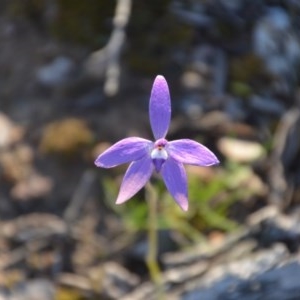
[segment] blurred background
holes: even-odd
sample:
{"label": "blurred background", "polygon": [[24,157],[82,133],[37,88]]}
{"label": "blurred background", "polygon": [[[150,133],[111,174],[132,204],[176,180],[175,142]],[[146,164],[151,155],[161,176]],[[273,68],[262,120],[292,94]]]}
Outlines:
{"label": "blurred background", "polygon": [[137,136],[152,139],[148,116],[148,103],[153,80],[157,74],[164,75],[169,83],[172,102],[172,123],[167,139],[190,138],[202,143],[214,151],[222,163],[214,168],[187,167],[189,182],[189,211],[185,213],[174,203],[161,181],[153,178],[159,197],[159,257],[166,289],[166,299],[205,300],[230,299],[300,299],[300,270],[299,257],[300,227],[300,94],[299,83],[300,43],[300,2],[296,0],[155,0],[149,1],[127,0],[0,0],[0,285],[0,299],[19,300],[157,299],[144,260],[147,250],[147,208],[144,190],[121,207],[114,204],[126,165],[110,170],[97,169],[93,163],[96,157],[112,143],[129,136]]}

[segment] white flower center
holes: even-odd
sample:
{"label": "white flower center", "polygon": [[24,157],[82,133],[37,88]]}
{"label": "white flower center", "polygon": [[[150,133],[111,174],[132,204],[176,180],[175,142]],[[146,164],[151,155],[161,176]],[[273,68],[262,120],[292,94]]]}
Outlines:
{"label": "white flower center", "polygon": [[168,154],[166,150],[165,149],[161,147],[156,147],[158,148],[154,148],[151,152],[151,157],[152,159],[165,160],[168,158]]}
{"label": "white flower center", "polygon": [[151,158],[157,172],[159,173],[163,165],[168,158],[168,153],[166,149],[167,144],[167,140],[163,139],[158,139],[154,144],[154,146],[150,154]]}

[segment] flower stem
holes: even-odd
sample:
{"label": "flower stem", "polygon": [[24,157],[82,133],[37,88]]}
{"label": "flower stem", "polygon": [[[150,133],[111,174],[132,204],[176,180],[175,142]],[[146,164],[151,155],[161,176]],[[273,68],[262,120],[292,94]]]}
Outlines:
{"label": "flower stem", "polygon": [[146,197],[148,204],[149,209],[148,226],[148,251],[146,261],[150,275],[152,281],[157,289],[158,295],[158,299],[163,299],[163,286],[161,272],[157,259],[158,255],[158,245],[157,222],[157,193],[154,187],[148,182],[146,186]]}

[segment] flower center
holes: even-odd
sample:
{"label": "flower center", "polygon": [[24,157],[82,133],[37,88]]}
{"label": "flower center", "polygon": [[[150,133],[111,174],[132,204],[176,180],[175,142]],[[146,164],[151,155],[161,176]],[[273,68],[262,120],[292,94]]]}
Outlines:
{"label": "flower center", "polygon": [[167,140],[163,139],[158,139],[154,144],[154,146],[150,154],[154,165],[157,172],[160,172],[161,168],[163,164],[166,160],[168,158],[168,154],[166,149],[165,149],[167,144]]}

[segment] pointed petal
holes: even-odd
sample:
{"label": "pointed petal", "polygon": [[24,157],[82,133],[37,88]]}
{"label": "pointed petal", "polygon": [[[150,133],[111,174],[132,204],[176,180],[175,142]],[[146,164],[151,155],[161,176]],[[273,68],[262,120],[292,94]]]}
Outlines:
{"label": "pointed petal", "polygon": [[138,192],[146,183],[149,179],[153,171],[154,166],[150,157],[146,156],[141,159],[130,164],[130,165],[126,172],[121,185],[118,197],[117,196],[116,204],[121,204],[128,200]]}
{"label": "pointed petal", "polygon": [[176,140],[168,143],[168,152],[171,157],[180,162],[186,164],[202,166],[209,166],[220,163],[219,161],[213,152],[203,145],[195,141],[188,139],[182,139],[180,140]]}
{"label": "pointed petal", "polygon": [[188,210],[187,182],[187,178],[185,170],[183,164],[176,161],[170,157],[171,158],[167,159],[162,168],[162,175],[167,188],[170,193],[178,204],[184,211]]}
{"label": "pointed petal", "polygon": [[165,138],[169,127],[171,116],[171,107],[169,90],[168,85],[164,77],[159,75],[155,78],[152,89],[149,106],[149,110],[150,122],[151,126],[155,139]]}
{"label": "pointed petal", "polygon": [[95,161],[96,166],[105,168],[109,168],[114,167],[121,164],[141,159],[144,155],[149,155],[149,148],[152,144],[152,142],[148,140],[136,137],[129,137],[131,138],[126,138],[116,143],[109,148],[100,155],[98,157]]}

